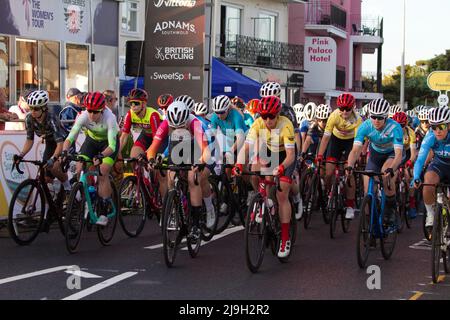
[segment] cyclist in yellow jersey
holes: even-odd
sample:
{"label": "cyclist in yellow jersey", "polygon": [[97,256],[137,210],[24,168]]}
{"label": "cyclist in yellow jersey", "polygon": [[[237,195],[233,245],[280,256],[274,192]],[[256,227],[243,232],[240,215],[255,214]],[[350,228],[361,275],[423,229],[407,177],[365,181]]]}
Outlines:
{"label": "cyclist in yellow jersey", "polygon": [[[282,105],[280,99],[275,96],[269,96],[261,99],[259,110],[260,117],[253,124],[248,134],[245,145],[240,151],[238,158],[238,163],[233,170],[233,175],[239,175],[242,171],[250,150],[256,150],[257,153],[254,161],[251,161],[252,166],[251,171],[258,171],[264,168],[273,168],[272,175],[280,177],[280,185],[281,191],[277,190],[276,195],[279,206],[279,211],[281,226],[281,242],[277,256],[281,258],[289,256],[291,243],[289,233],[289,228],[291,216],[291,206],[289,200],[289,195],[292,183],[292,177],[295,167],[295,139],[294,127],[291,121],[286,117],[280,115]],[[257,179],[252,179],[253,189],[258,190],[258,186]]]}
{"label": "cyclist in yellow jersey", "polygon": [[[402,112],[396,112],[393,116],[393,120],[397,122],[401,125],[403,133],[403,155],[401,165],[408,169],[412,170],[414,166],[414,163],[417,157],[416,142],[416,136],[414,130],[408,126],[408,118],[406,113],[401,111]],[[414,194],[414,189],[410,187],[409,192],[409,209],[408,214],[410,218],[416,217],[416,206]],[[405,170],[406,185],[409,187],[412,178],[409,170]]]}
{"label": "cyclist in yellow jersey", "polygon": [[[319,163],[323,160],[323,155],[327,149],[327,161],[340,161],[343,159],[347,159],[350,152],[352,150],[354,138],[356,134],[356,130],[362,123],[362,118],[354,111],[355,101],[353,95],[347,93],[343,93],[338,97],[337,102],[338,108],[331,115],[328,120],[322,140],[319,149],[316,161]],[[346,219],[354,219],[355,197],[355,185],[353,176],[350,176],[351,187],[346,187]],[[327,192],[331,189],[331,180],[336,166],[332,164],[326,164],[326,176],[325,180],[326,184]],[[329,142],[330,146],[328,147]]]}
{"label": "cyclist in yellow jersey", "polygon": [[162,121],[162,116],[158,111],[150,107],[147,107],[148,95],[144,90],[137,88],[139,89],[133,89],[130,93],[128,102],[130,105],[130,110],[125,117],[124,123],[120,140],[120,150],[119,154],[121,154],[122,149],[128,138],[132,127],[138,127],[142,130],[139,136],[136,140],[131,150],[130,157],[135,158],[142,154],[145,154],[145,150],[149,148],[152,143],[154,137],[159,126]]}

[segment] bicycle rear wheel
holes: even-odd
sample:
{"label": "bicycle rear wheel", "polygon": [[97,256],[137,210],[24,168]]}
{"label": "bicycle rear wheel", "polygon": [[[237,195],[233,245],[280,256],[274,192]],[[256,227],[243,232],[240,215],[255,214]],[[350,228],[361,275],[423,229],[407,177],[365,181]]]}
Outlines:
{"label": "bicycle rear wheel", "polygon": [[369,196],[365,196],[362,202],[360,209],[360,214],[359,227],[357,237],[357,244],[356,249],[357,257],[357,261],[360,268],[365,268],[368,258],[370,251],[371,242],[375,240],[371,231],[371,214],[372,198]]}
{"label": "bicycle rear wheel", "polygon": [[441,249],[443,237],[442,230],[442,206],[438,204],[436,208],[434,218],[433,225],[431,254],[432,260],[432,279],[433,283],[437,283],[439,277],[440,269]]}
{"label": "bicycle rear wheel", "polygon": [[256,193],[250,200],[246,217],[245,230],[245,246],[246,262],[247,266],[252,273],[257,273],[263,261],[267,238],[266,214],[263,210],[263,206],[264,201],[260,194]]}
{"label": "bicycle rear wheel", "polygon": [[180,218],[183,209],[180,206],[180,200],[175,189],[168,192],[163,208],[164,208],[162,219],[163,243],[163,249],[164,259],[167,267],[172,267],[175,261],[176,256],[179,245],[183,236],[183,232],[182,231],[183,227],[182,222]]}
{"label": "bicycle rear wheel", "polygon": [[8,215],[8,230],[11,237],[18,245],[27,245],[34,241],[41,229],[44,218],[45,210],[45,197],[44,192],[38,181],[32,179],[28,179],[19,184],[11,199]]}
{"label": "bicycle rear wheel", "polygon": [[78,249],[79,244],[84,226],[86,222],[86,215],[87,207],[84,190],[84,186],[81,182],[77,182],[72,188],[69,198],[66,215],[65,222],[65,237],[66,247],[69,253],[75,253]]}
{"label": "bicycle rear wheel", "polygon": [[98,237],[101,244],[105,246],[109,245],[113,238],[117,224],[118,217],[120,216],[120,210],[119,197],[117,189],[113,181],[112,176],[110,179],[111,183],[112,193],[111,197],[112,201],[113,209],[111,207],[112,213],[108,213],[107,218],[108,216],[108,222],[106,226],[98,226],[97,229]]}
{"label": "bicycle rear wheel", "polygon": [[330,213],[330,236],[332,239],[335,238],[336,234],[336,230],[337,220],[339,216],[338,211],[339,210],[338,205],[338,199],[337,188],[337,184],[333,184],[331,192],[331,197],[329,200],[328,205],[328,209]]}
{"label": "bicycle rear wheel", "polygon": [[215,178],[210,178],[209,180],[211,184],[215,184],[215,187],[218,192],[218,198],[217,198],[219,210],[217,215],[218,221],[216,229],[216,234],[222,233],[228,226],[235,213],[236,208],[233,208],[233,204],[231,196],[229,192],[229,188],[226,187],[221,180],[213,179]]}
{"label": "bicycle rear wheel", "polygon": [[314,193],[317,192],[317,187],[316,183],[317,181],[317,176],[309,174],[307,174],[305,180],[305,187],[307,190],[303,201],[303,209],[304,229],[308,229],[311,222],[313,206],[313,203]]}
{"label": "bicycle rear wheel", "polygon": [[[210,183],[211,189],[211,193],[213,208],[214,206],[215,220],[214,225],[210,228],[209,229],[206,225],[206,220],[207,222],[206,214],[202,217],[201,226],[201,230],[202,240],[206,241],[210,241],[213,237],[215,235],[218,223],[219,208],[218,193],[217,185],[212,183]],[[206,212],[205,208],[204,208],[203,212]]]}
{"label": "bicycle rear wheel", "polygon": [[142,231],[145,225],[146,219],[148,215],[148,207],[146,195],[144,188],[141,183],[138,189],[137,176],[128,176],[121,182],[119,190],[121,211],[120,209],[119,221],[122,228],[126,235],[130,237],[137,237]]}
{"label": "bicycle rear wheel", "polygon": [[382,255],[385,260],[390,259],[394,250],[398,233],[398,225],[401,218],[399,215],[398,211],[395,207],[395,219],[396,221],[394,225],[392,225],[383,221],[382,230],[383,228],[383,234],[380,239],[380,243]]}

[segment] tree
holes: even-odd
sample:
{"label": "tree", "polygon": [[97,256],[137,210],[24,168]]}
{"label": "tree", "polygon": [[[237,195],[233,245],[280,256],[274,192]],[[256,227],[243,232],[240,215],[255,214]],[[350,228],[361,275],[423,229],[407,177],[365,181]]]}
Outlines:
{"label": "tree", "polygon": [[[438,93],[430,90],[427,85],[427,77],[431,72],[441,70],[450,70],[450,50],[446,50],[445,54],[438,55],[429,60],[418,60],[415,65],[405,65],[405,102],[407,102],[410,109],[418,105],[432,105],[436,104],[436,98],[438,97]],[[393,73],[386,75],[383,79],[383,91],[385,98],[393,104],[398,103],[400,96],[401,68],[399,65]]]}

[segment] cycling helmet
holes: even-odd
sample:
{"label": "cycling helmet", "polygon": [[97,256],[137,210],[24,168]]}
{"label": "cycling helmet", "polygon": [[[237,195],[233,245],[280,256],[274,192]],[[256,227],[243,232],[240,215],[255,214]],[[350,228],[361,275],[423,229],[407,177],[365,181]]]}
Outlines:
{"label": "cycling helmet", "polygon": [[242,98],[235,96],[237,97],[235,97],[231,99],[231,103],[236,107],[242,110],[245,109],[245,103]]}
{"label": "cycling helmet", "polygon": [[442,107],[438,107],[434,108],[429,111],[428,119],[430,124],[433,125],[445,124],[450,122],[450,109],[446,106]]}
{"label": "cycling helmet", "polygon": [[425,108],[423,108],[423,110],[422,108],[418,114],[418,119],[421,121],[426,121],[428,120],[429,110]]}
{"label": "cycling helmet", "polygon": [[171,103],[174,102],[174,97],[170,94],[163,94],[158,97],[157,102],[158,105],[161,109],[166,110]]}
{"label": "cycling helmet", "polygon": [[300,125],[305,119],[303,113],[304,112],[300,112],[296,114],[296,119],[298,124]]}
{"label": "cycling helmet", "polygon": [[174,128],[178,128],[184,126],[189,118],[190,115],[190,111],[188,107],[184,102],[180,101],[176,101],[169,105],[169,106],[167,110],[167,115],[166,113],[168,123],[170,127]]}
{"label": "cycling helmet", "polygon": [[98,111],[102,111],[104,108],[106,103],[106,99],[104,95],[102,93],[98,92],[92,92],[87,94],[83,102],[83,103],[87,110]]}
{"label": "cycling helmet", "polygon": [[317,107],[315,103],[313,102],[308,102],[304,107],[303,112],[304,118],[310,121],[314,120],[315,116],[316,109]]}
{"label": "cycling helmet", "polygon": [[303,112],[304,106],[304,105],[299,103],[297,104],[296,104],[292,107],[296,115],[301,112]]}
{"label": "cycling helmet", "polygon": [[423,105],[419,105],[415,107],[415,112],[418,114],[421,110],[426,109],[427,109],[427,107]]}
{"label": "cycling helmet", "polygon": [[201,102],[197,103],[195,103],[194,110],[194,114],[198,116],[202,116],[208,114],[208,106]]}
{"label": "cycling helmet", "polygon": [[354,107],[355,103],[355,99],[353,95],[348,93],[344,93],[340,95],[339,96],[337,99],[337,105],[338,107],[342,107],[349,108]]}
{"label": "cycling helmet", "polygon": [[269,114],[276,115],[281,111],[282,105],[281,101],[278,97],[274,96],[269,96],[261,99],[259,107],[259,112],[261,115],[265,115]]}
{"label": "cycling helmet", "polygon": [[274,96],[279,97],[281,94],[281,87],[279,83],[273,82],[268,82],[263,84],[260,90],[260,96],[263,97]]}
{"label": "cycling helmet", "polygon": [[377,99],[370,102],[368,107],[369,115],[382,116],[388,116],[390,107],[390,105],[388,101],[384,99],[380,98],[381,99]]}
{"label": "cycling helmet", "polygon": [[224,95],[221,95],[216,97],[213,100],[212,108],[213,112],[220,113],[226,112],[231,106],[231,103],[230,98]]}
{"label": "cycling helmet", "polygon": [[408,110],[407,109],[406,114],[411,117],[415,117],[416,115],[416,113],[412,110]]}
{"label": "cycling helmet", "polygon": [[332,112],[332,110],[330,106],[326,104],[320,104],[316,109],[315,115],[317,119],[328,119],[329,117]]}
{"label": "cycling helmet", "polygon": [[247,110],[252,114],[254,114],[258,112],[260,101],[259,99],[253,99],[249,101],[248,100],[247,106]]}
{"label": "cycling helmet", "polygon": [[138,88],[134,89],[132,89],[129,95],[128,100],[129,101],[138,101],[145,102],[145,104],[148,100],[148,95],[146,91],[142,89]]}
{"label": "cycling helmet", "polygon": [[391,118],[395,115],[394,114],[398,112],[402,112],[403,110],[401,105],[391,105],[389,111],[389,118]]}
{"label": "cycling helmet", "polygon": [[28,95],[27,99],[27,103],[30,107],[35,108],[41,108],[46,107],[49,101],[49,96],[47,91],[41,90],[36,90],[38,91],[34,91]]}
{"label": "cycling helmet", "polygon": [[180,101],[184,103],[189,109],[191,112],[194,109],[195,103],[194,99],[191,97],[187,95],[181,95],[176,98],[175,101]]}
{"label": "cycling helmet", "polygon": [[401,111],[402,112],[396,112],[393,116],[393,120],[397,122],[403,126],[406,126],[408,122],[408,117],[406,113]]}

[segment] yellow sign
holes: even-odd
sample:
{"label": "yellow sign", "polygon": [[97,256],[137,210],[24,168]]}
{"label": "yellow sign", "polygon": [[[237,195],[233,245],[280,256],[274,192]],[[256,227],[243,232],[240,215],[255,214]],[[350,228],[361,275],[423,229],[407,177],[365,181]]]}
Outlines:
{"label": "yellow sign", "polygon": [[428,77],[427,82],[430,89],[434,91],[445,92],[450,91],[450,71],[436,71],[431,73]]}

